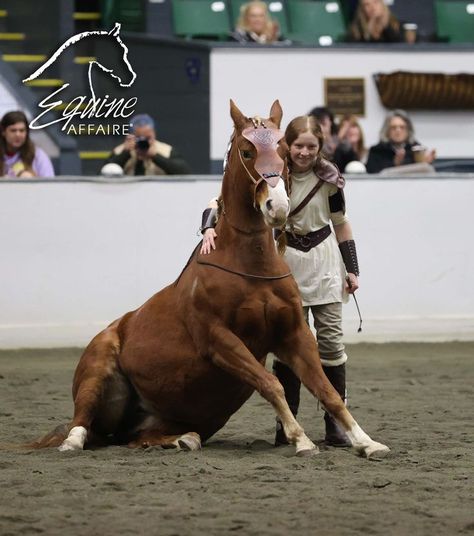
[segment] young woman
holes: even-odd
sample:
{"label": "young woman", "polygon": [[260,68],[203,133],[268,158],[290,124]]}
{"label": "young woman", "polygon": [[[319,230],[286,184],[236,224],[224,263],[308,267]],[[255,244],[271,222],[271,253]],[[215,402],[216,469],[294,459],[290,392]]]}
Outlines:
{"label": "young woman", "polygon": [[5,114],[0,122],[0,176],[14,178],[51,177],[55,176],[52,164],[46,153],[32,142],[29,135],[29,123],[24,113],[20,111],[12,111]]}
{"label": "young woman", "polygon": [[363,131],[356,117],[351,115],[343,117],[340,123],[338,133],[339,142],[335,151],[333,160],[340,170],[344,170],[347,164],[352,161],[357,161],[361,162],[365,165],[367,158],[368,152],[365,147]]}
{"label": "young woman", "polygon": [[393,42],[399,42],[402,40],[400,30],[400,23],[391,12],[383,0],[360,0],[350,30],[350,37],[353,41],[364,42],[378,42],[382,43]]}
{"label": "young woman", "polygon": [[269,14],[267,4],[258,0],[253,0],[242,5],[240,9],[240,16],[236,26],[236,30],[231,35],[232,39],[241,43],[251,42],[265,44],[276,42],[279,38],[279,24],[271,18]]}
{"label": "young woman", "polygon": [[[343,192],[344,180],[335,166],[321,156],[320,152],[324,141],[321,128],[313,116],[301,116],[292,120],[286,129],[285,136],[289,149],[289,163],[292,183],[290,199],[291,211],[285,228],[278,240],[286,241],[285,258],[298,285],[306,318],[311,310],[314,320],[321,359],[326,375],[344,401],[346,393],[345,364],[347,357],[342,340],[342,303],[348,299],[348,294],[357,291],[359,271],[355,245],[350,224],[345,211],[345,202]],[[291,410],[296,415],[298,411],[300,395],[300,381],[286,365],[277,360],[274,363],[274,372],[284,387],[287,400]],[[350,446],[349,439],[326,412],[326,442],[333,446]],[[201,252],[208,253],[215,245],[216,235],[207,209],[203,218],[204,237]],[[275,445],[287,443],[281,424],[277,422]]]}

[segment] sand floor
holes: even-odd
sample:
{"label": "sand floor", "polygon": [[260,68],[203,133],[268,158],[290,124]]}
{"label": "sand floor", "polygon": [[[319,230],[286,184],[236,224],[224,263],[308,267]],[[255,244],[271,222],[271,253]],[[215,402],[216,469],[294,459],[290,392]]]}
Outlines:
{"label": "sand floor", "polygon": [[[50,449],[40,451],[0,450],[0,536],[39,534],[71,536],[107,535],[288,535],[437,535],[474,534],[473,471],[474,343],[444,344],[361,344],[349,346],[349,408],[369,435],[391,446],[392,454],[382,461],[367,461],[344,449],[326,449],[313,458],[295,458],[292,447],[273,448],[274,415],[270,406],[256,394],[199,453],[158,449],[134,450],[119,446],[66,454]],[[0,403],[1,443],[9,444],[32,440],[72,417],[71,385],[73,371],[81,353],[80,349],[0,351]],[[305,390],[299,419],[310,437],[319,442],[323,435],[322,413]]]}

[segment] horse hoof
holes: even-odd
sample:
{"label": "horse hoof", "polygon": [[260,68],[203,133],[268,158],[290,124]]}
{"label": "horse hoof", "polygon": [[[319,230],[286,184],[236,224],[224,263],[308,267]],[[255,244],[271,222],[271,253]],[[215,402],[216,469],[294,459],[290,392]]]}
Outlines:
{"label": "horse hoof", "polygon": [[191,432],[181,436],[178,440],[178,446],[183,450],[192,451],[201,450],[201,442],[200,438],[198,434],[193,432]]}
{"label": "horse hoof", "polygon": [[374,442],[362,450],[361,455],[365,456],[368,459],[380,459],[386,457],[390,451],[389,447],[378,442]]}
{"label": "horse hoof", "polygon": [[296,456],[301,457],[311,457],[316,455],[319,454],[319,449],[316,445],[312,448],[307,448],[301,449],[296,451]]}
{"label": "horse hoof", "polygon": [[58,447],[58,451],[63,452],[69,452],[79,450],[83,450],[79,446],[72,444],[66,440]]}

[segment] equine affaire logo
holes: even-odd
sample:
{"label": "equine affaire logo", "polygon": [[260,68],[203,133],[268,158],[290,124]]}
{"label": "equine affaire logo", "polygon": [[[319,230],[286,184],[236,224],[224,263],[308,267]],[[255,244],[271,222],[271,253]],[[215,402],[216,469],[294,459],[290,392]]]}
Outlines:
{"label": "equine affaire logo", "polygon": [[[120,23],[116,23],[111,31],[92,31],[80,33],[73,36],[57,49],[55,53],[31,75],[23,80],[24,83],[32,81],[41,76],[44,71],[54,64],[59,57],[71,46],[84,39],[99,36],[106,38],[113,38],[122,62],[118,67],[125,71],[125,76],[117,76],[115,67],[107,67],[92,57],[88,63],[88,81],[91,95],[79,95],[63,103],[61,95],[71,84],[66,83],[42,100],[38,106],[44,110],[30,122],[30,129],[41,129],[57,123],[63,123],[61,130],[67,134],[110,135],[128,135],[130,126],[128,121],[124,123],[110,123],[104,124],[94,122],[94,120],[112,119],[117,120],[129,118],[134,112],[138,97],[124,98],[112,98],[109,94],[102,97],[96,96],[93,83],[93,68],[98,68],[115,80],[120,87],[127,88],[132,86],[136,78],[136,74],[128,59],[128,49],[120,37]],[[49,121],[45,120],[48,113],[61,110],[61,116]],[[71,123],[74,118],[82,121],[78,124]],[[122,79],[128,77],[126,81]]]}

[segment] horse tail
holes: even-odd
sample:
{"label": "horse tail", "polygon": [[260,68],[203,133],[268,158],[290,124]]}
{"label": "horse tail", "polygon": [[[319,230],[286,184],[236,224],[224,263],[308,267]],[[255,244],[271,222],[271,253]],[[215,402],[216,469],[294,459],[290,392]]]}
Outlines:
{"label": "horse tail", "polygon": [[13,444],[14,443],[4,443],[0,444],[0,451],[24,450],[35,449],[39,449],[51,447],[58,447],[68,435],[70,427],[69,425],[64,424],[58,426],[49,433],[44,436],[39,438],[33,442]]}
{"label": "horse tail", "polygon": [[54,447],[59,447],[62,443],[67,437],[69,432],[70,427],[66,423],[58,426],[53,430],[47,434],[29,443],[23,445],[24,448],[34,449],[38,449]]}

